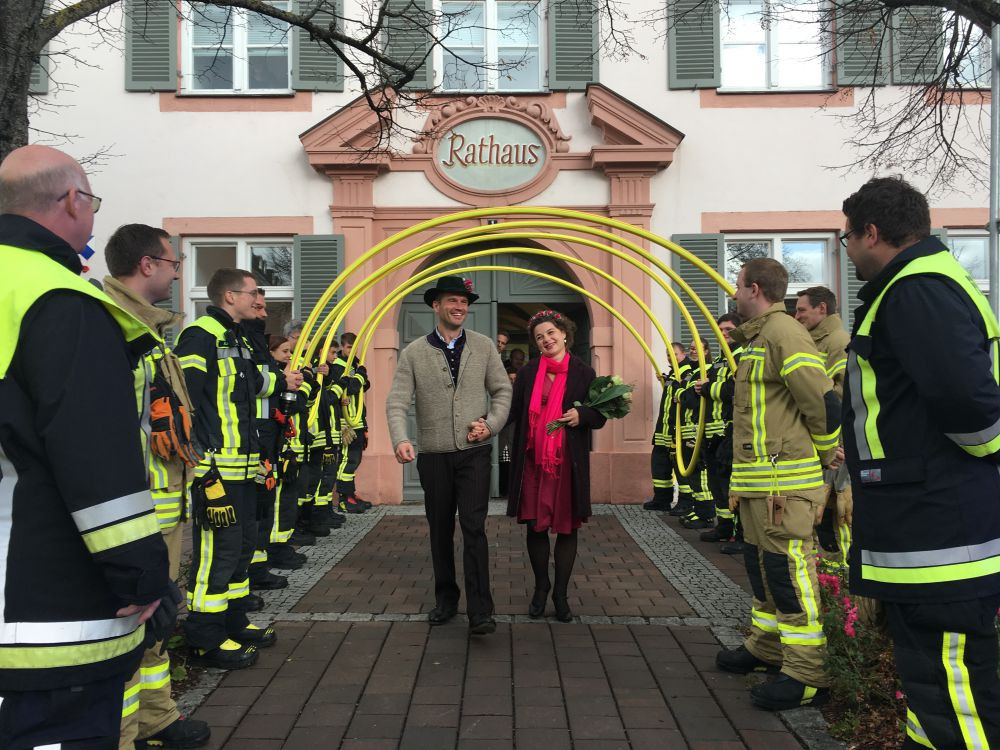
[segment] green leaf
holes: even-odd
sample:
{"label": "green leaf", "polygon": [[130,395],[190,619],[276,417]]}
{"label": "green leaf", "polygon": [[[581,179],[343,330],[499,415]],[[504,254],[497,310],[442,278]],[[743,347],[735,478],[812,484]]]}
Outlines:
{"label": "green leaf", "polygon": [[182,665],[174,665],[171,669],[171,682],[182,682],[187,679],[188,675],[186,667]]}

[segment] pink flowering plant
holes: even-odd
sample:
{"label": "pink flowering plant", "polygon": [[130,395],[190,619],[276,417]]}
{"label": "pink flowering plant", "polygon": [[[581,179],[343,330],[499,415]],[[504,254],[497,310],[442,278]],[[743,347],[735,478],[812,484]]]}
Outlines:
{"label": "pink flowering plant", "polygon": [[905,701],[895,672],[891,642],[880,621],[880,613],[875,601],[852,595],[848,588],[846,570],[841,567],[829,566],[821,560],[818,574],[824,630],[827,638],[827,655],[826,666],[831,678],[831,692],[836,715],[831,726],[831,732],[841,739],[852,741],[873,714],[884,714],[890,717],[905,717]]}

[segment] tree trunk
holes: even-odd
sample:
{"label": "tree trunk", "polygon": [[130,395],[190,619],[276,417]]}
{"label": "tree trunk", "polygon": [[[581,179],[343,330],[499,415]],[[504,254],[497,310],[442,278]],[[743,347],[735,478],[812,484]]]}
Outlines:
{"label": "tree trunk", "polygon": [[44,0],[15,0],[11,2],[0,2],[0,160],[11,151],[28,143],[28,103],[31,72],[44,44],[37,30],[44,10]]}

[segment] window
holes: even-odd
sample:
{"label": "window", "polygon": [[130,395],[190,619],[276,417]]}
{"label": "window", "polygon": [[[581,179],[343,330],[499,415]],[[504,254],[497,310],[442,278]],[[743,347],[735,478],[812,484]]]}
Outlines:
{"label": "window", "polygon": [[789,273],[788,297],[795,298],[797,292],[812,286],[822,285],[833,289],[832,254],[830,249],[834,241],[828,236],[789,235],[785,236],[746,236],[729,235],[725,239],[726,259],[725,276],[734,286],[741,266],[749,260],[759,257],[771,257],[782,263]]}
{"label": "window", "polygon": [[[289,93],[290,88],[289,38],[288,25],[256,13],[225,6],[187,4],[184,25],[184,53],[182,89],[188,93],[239,94]],[[287,11],[288,2],[271,2],[274,7]]]}
{"label": "window", "polygon": [[955,257],[978,285],[982,291],[987,292],[989,288],[989,263],[988,259],[989,243],[989,236],[978,234],[960,234],[953,230],[949,230],[946,242]]}
{"label": "window", "polygon": [[224,238],[185,239],[185,252],[191,261],[185,264],[185,286],[190,290],[189,297],[195,317],[203,315],[210,302],[207,295],[207,284],[214,272],[221,268],[241,268],[249,270],[253,273],[259,286],[266,290],[268,316],[267,333],[280,333],[284,324],[292,318],[293,286],[293,254],[292,243],[286,238],[260,238],[246,239]]}
{"label": "window", "polygon": [[819,0],[782,0],[780,4],[770,0],[731,0],[720,15],[721,45],[721,88],[735,90],[812,90],[828,88],[830,79],[829,67],[824,48],[823,16]]}
{"label": "window", "polygon": [[443,47],[441,51],[442,90],[457,91],[528,91],[542,89],[541,9],[538,0],[441,0]]}
{"label": "window", "polygon": [[955,54],[962,54],[962,59],[949,83],[956,88],[974,88],[989,89],[991,85],[991,37],[981,29],[972,25],[969,20],[950,13],[945,13],[945,37],[943,47],[944,60],[946,61],[950,53],[952,37],[955,36]]}

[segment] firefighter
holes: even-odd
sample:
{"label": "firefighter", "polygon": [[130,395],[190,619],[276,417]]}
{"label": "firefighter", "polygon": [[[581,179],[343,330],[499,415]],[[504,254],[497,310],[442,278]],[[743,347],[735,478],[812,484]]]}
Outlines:
{"label": "firefighter", "polygon": [[[16,148],[0,165],[0,308],[0,537],[0,588],[4,593],[0,609],[0,747],[11,750],[50,746],[117,748],[125,683],[138,667],[146,639],[154,640],[170,630],[177,609],[171,594],[167,550],[159,530],[148,484],[139,412],[148,396],[140,358],[156,341],[148,328],[79,276],[83,267],[78,254],[86,247],[100,203],[81,167],[65,153],[41,145]],[[80,431],[89,429],[101,438],[81,441]]]}
{"label": "firefighter", "polygon": [[[1000,748],[1000,687],[995,619],[1000,602],[1000,392],[996,367],[1000,326],[975,282],[940,241],[930,235],[930,213],[925,196],[900,178],[871,179],[844,202],[846,250],[866,284],[860,291],[849,350],[843,409],[845,449],[854,491],[854,538],[850,553],[850,586],[853,593],[881,600],[894,644],[896,665],[908,704],[905,748]],[[948,341],[949,356],[940,357],[934,348]]]}
{"label": "firefighter", "polygon": [[[732,468],[732,396],[733,374],[724,355],[720,354],[708,372],[708,378],[696,381],[694,385],[695,392],[706,401],[709,414],[706,427],[704,449],[708,488],[715,507],[716,523],[715,527],[700,534],[700,540],[708,542],[736,542],[736,530],[735,515],[728,507],[729,487]],[[731,350],[734,360],[738,363],[742,350],[732,341],[731,334],[743,321],[736,313],[726,313],[718,318],[717,324]]]}
{"label": "firefighter", "polygon": [[275,520],[275,497],[277,493],[278,473],[277,467],[280,444],[283,437],[281,428],[273,416],[282,392],[298,390],[302,382],[302,374],[296,371],[287,371],[273,359],[267,341],[266,327],[267,315],[265,291],[259,287],[257,300],[254,306],[256,314],[254,319],[242,323],[253,352],[254,359],[264,378],[274,376],[276,384],[268,396],[259,396],[256,401],[256,428],[259,436],[260,454],[258,471],[255,479],[257,495],[257,537],[249,572],[251,590],[274,590],[288,587],[287,578],[268,571],[268,546]]}
{"label": "firefighter", "polygon": [[238,269],[218,269],[206,286],[212,306],[180,334],[175,351],[181,362],[194,409],[194,434],[203,456],[196,469],[191,493],[192,517],[196,527],[188,589],[188,613],[184,632],[198,662],[223,669],[237,669],[251,666],[257,660],[257,648],[273,645],[277,637],[272,627],[260,628],[248,622],[247,612],[249,589],[248,570],[257,539],[255,478],[259,470],[259,444],[255,422],[257,398],[269,396],[278,382],[274,372],[265,378],[256,365],[240,324],[256,317],[257,285],[251,273]]}
{"label": "firefighter", "polygon": [[682,479],[677,507],[670,511],[670,516],[680,516],[680,524],[686,528],[699,529],[713,527],[714,507],[708,485],[704,451],[699,451],[697,459],[692,462],[693,450],[698,436],[700,399],[695,389],[695,383],[700,373],[698,362],[703,359],[707,362],[710,356],[709,343],[702,339],[700,352],[694,341],[688,348],[688,361],[691,365],[682,378],[682,383],[674,389],[674,399],[681,409],[681,455],[686,465],[691,466],[691,470],[686,479]]}
{"label": "firefighter", "polygon": [[357,495],[355,483],[355,475],[360,465],[367,442],[367,430],[366,413],[362,394],[370,388],[366,368],[355,360],[351,370],[347,371],[347,361],[356,340],[356,334],[345,332],[341,338],[341,350],[331,369],[331,381],[338,383],[334,393],[339,394],[339,408],[340,424],[347,427],[352,437],[347,443],[342,439],[340,449],[340,460],[337,468],[336,487],[339,508],[342,513],[359,514],[373,507],[371,503]]}
{"label": "firefighter", "polygon": [[[847,347],[850,338],[837,311],[837,297],[829,288],[818,286],[799,291],[794,317],[807,328],[819,352],[826,358],[826,370],[833,383],[835,393],[842,398],[847,359]],[[850,480],[847,466],[843,464],[835,471],[826,472],[824,478],[826,482],[826,509],[817,530],[819,540],[824,549],[839,553],[839,559],[827,561],[834,565],[846,566],[851,540],[850,522],[847,513],[852,504]]]}
{"label": "firefighter", "polygon": [[[105,292],[122,308],[146,324],[160,338],[143,359],[143,364],[155,384],[150,396],[150,441],[148,478],[160,531],[167,546],[171,580],[179,575],[186,495],[197,459],[190,442],[190,401],[179,361],[163,340],[168,331],[183,320],[182,315],[154,306],[171,298],[171,285],[177,281],[182,260],[175,252],[168,233],[161,229],[140,224],[120,226],[109,239],[105,249],[105,257],[110,274],[103,279]],[[122,711],[120,750],[146,746],[195,748],[207,744],[211,733],[206,721],[182,718],[172,697],[169,656],[157,642],[144,652],[139,670],[126,685]]]}
{"label": "firefighter", "polygon": [[824,666],[826,641],[821,622],[812,530],[823,507],[823,467],[836,467],[839,436],[839,403],[826,372],[825,363],[805,329],[786,314],[784,301],[788,280],[786,268],[771,258],[755,258],[746,263],[738,274],[735,297],[738,313],[746,320],[731,336],[745,348],[735,376],[733,464],[730,505],[738,508],[745,539],[744,560],[753,595],[750,634],[740,648],[719,652],[716,664],[723,670],[739,673],[781,670],[777,680],[757,685],[751,690],[751,702],[760,708],[779,710],[820,702],[827,696],[829,679]]}
{"label": "firefighter", "polygon": [[[675,418],[673,406],[672,391],[676,381],[671,375],[664,373],[660,375],[662,390],[652,442],[653,446],[651,453],[651,472],[653,488],[653,496],[642,506],[647,510],[666,512],[670,510],[673,500],[673,474],[674,464],[672,456],[673,446],[673,434]],[[682,377],[691,365],[685,364],[686,350],[680,342],[673,342],[672,346],[679,365],[678,373]]]}

